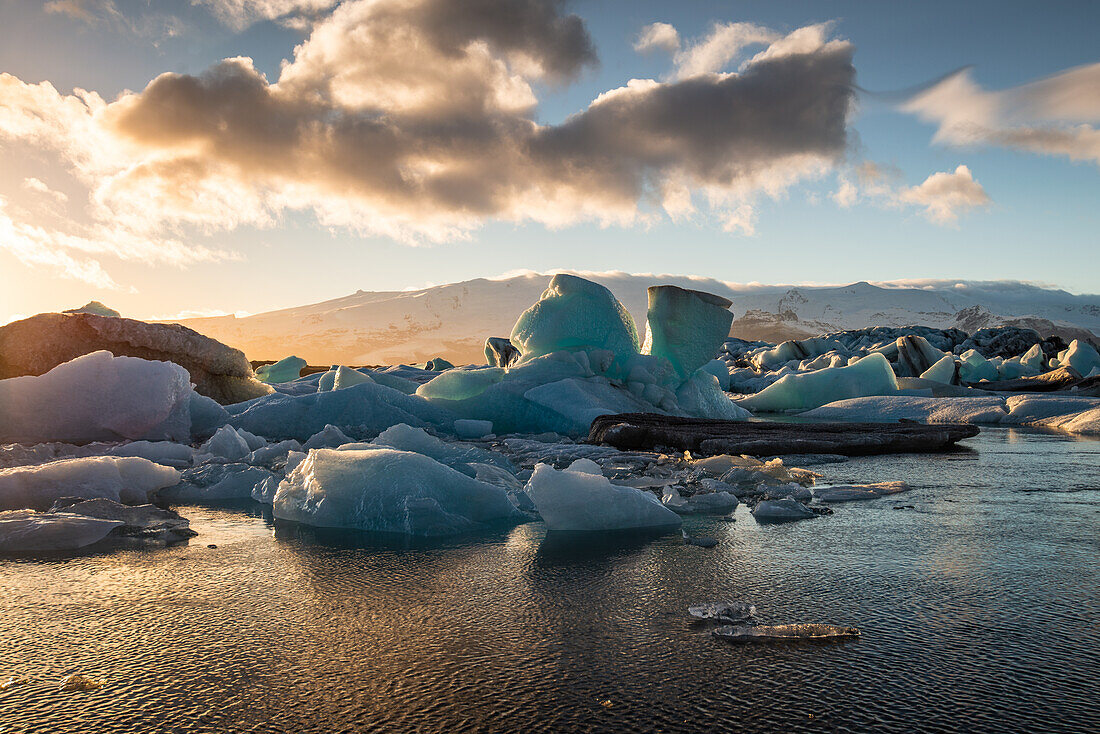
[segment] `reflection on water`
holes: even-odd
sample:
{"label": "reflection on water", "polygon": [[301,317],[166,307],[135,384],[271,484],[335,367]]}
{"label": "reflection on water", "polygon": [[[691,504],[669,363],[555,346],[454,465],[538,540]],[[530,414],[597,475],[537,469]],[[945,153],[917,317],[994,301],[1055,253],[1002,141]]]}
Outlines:
{"label": "reflection on water", "polygon": [[[0,679],[25,673],[33,682],[0,692],[0,731],[42,732],[526,731],[773,731],[1100,730],[1094,683],[1100,676],[1100,603],[1100,443],[1019,431],[990,430],[971,442],[978,452],[859,459],[819,468],[834,482],[904,479],[917,488],[905,496],[837,506],[835,515],[792,524],[761,526],[741,506],[732,521],[690,518],[687,532],[719,539],[714,550],[684,545],[677,534],[600,537],[551,533],[538,522],[471,538],[419,541],[277,524],[256,505],[183,509],[201,535],[185,547],[84,557],[0,561]],[[762,622],[824,622],[861,627],[863,638],[843,644],[730,645],[686,618],[687,605],[710,598],[739,598],[756,604]],[[56,682],[72,671],[104,679],[108,685],[92,693],[61,694]]]}

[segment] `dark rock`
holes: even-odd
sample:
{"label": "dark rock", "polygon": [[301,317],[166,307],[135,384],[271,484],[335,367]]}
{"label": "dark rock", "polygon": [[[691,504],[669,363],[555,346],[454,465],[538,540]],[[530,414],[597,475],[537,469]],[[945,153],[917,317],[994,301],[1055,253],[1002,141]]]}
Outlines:
{"label": "dark rock", "polygon": [[196,391],[223,404],[236,403],[270,393],[271,388],[258,381],[243,353],[178,324],[147,323],[138,320],[87,313],[44,313],[0,327],[0,379],[29,375],[40,375],[61,364],[91,352],[106,350],[115,355],[173,362],[187,369]]}
{"label": "dark rock", "polygon": [[651,450],[662,445],[703,455],[728,454],[761,456],[796,453],[825,453],[845,456],[938,451],[948,448],[958,441],[979,434],[978,426],[947,424],[938,425],[863,423],[785,423],[743,422],[689,418],[645,413],[602,415],[592,422],[587,442],[608,444],[620,449]]}

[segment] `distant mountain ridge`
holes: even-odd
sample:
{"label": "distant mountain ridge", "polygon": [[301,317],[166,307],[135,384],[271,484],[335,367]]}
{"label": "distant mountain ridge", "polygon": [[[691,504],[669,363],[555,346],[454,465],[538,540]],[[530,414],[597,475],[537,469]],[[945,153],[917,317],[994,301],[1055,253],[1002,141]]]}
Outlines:
{"label": "distant mountain ridge", "polygon": [[[518,316],[540,297],[552,274],[526,273],[498,279],[479,279],[409,291],[359,292],[333,300],[243,317],[226,316],[179,320],[182,324],[244,351],[250,359],[278,359],[293,352],[313,364],[385,364],[426,361],[439,355],[457,364],[483,362],[483,343],[488,336],[508,336]],[[1100,295],[1079,295],[1022,283],[943,281],[912,288],[859,282],[844,286],[785,286],[736,284],[702,277],[569,271],[603,284],[615,294],[634,317],[643,338],[647,305],[646,287],[666,283],[729,297],[735,317],[730,335],[775,342],[838,330],[880,326],[926,325],[941,328],[955,327],[970,332],[989,326],[1016,325],[1067,338],[1096,338],[1100,331]]]}

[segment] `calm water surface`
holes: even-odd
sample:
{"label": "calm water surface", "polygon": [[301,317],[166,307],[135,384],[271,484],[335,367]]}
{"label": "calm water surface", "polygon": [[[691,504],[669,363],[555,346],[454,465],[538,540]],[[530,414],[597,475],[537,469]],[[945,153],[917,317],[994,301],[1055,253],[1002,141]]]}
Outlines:
{"label": "calm water surface", "polygon": [[[271,524],[257,508],[180,508],[201,535],[188,546],[158,551],[0,561],[0,678],[28,674],[33,682],[0,693],[0,732],[571,731],[1100,731],[1100,442],[987,428],[966,452],[934,455],[866,458],[821,468],[833,482],[905,479],[917,488],[904,496],[836,506],[835,516],[762,527],[741,506],[734,522],[690,518],[687,530],[720,538],[716,550],[681,545],[676,536],[597,543],[547,533],[538,522],[488,536],[416,546]],[[688,604],[722,596],[752,601],[766,622],[814,621],[857,625],[865,636],[851,642],[737,646],[714,638],[685,618]],[[104,679],[107,686],[92,693],[59,693],[56,682],[72,671]]]}

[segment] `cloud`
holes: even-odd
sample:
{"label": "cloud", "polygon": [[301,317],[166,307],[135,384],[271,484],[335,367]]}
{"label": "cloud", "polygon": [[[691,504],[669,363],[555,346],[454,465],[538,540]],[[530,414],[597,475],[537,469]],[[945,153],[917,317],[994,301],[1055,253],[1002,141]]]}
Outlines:
{"label": "cloud", "polygon": [[31,177],[25,179],[22,183],[23,188],[29,191],[48,196],[60,203],[65,203],[68,199],[67,195],[60,191],[53,190],[45,183],[39,179]]}
{"label": "cloud", "polygon": [[555,0],[470,0],[378,0],[343,3],[317,22],[274,81],[268,79],[246,58],[228,58],[197,75],[167,73],[110,103],[83,89],[64,96],[47,83],[35,85],[0,74],[0,145],[4,140],[52,152],[88,190],[89,229],[72,233],[68,251],[96,253],[113,228],[125,257],[178,264],[233,255],[180,243],[188,233],[211,234],[243,226],[274,227],[287,212],[307,212],[323,225],[412,242],[462,239],[489,219],[563,226],[587,221],[609,226],[648,223],[660,217],[711,216],[729,232],[753,233],[755,196],[781,196],[794,182],[826,173],[846,154],[854,75],[851,44],[828,38],[824,25],[786,35],[744,30],[742,36],[775,41],[734,71],[721,71],[731,47],[725,30],[723,51],[700,52],[706,40],[687,47],[698,74],[661,80],[639,79],[605,92],[559,125],[538,123],[536,88],[572,79],[598,61],[584,23]]}
{"label": "cloud", "polygon": [[675,78],[684,79],[704,74],[718,72],[722,70],[748,46],[773,43],[782,39],[781,34],[753,23],[736,23],[714,24],[709,34],[678,52],[675,57]]}
{"label": "cloud", "polygon": [[232,29],[239,32],[258,22],[275,20],[298,27],[302,27],[302,22],[317,18],[337,4],[338,0],[192,0],[193,4],[206,6],[216,18]]}
{"label": "cloud", "polygon": [[638,36],[633,46],[635,51],[641,53],[648,53],[659,50],[670,52],[678,51],[681,43],[679,34],[675,27],[667,23],[655,22],[644,27]]}
{"label": "cloud", "polygon": [[956,222],[959,215],[973,208],[988,205],[990,200],[983,188],[973,177],[968,167],[960,164],[953,173],[943,172],[932,173],[923,183],[900,192],[898,201],[923,207],[925,216],[931,221],[938,224],[952,224]]}
{"label": "cloud", "polygon": [[901,109],[937,126],[934,142],[955,146],[992,145],[1100,163],[1100,131],[1094,126],[1100,119],[1100,62],[1074,68],[1034,82],[1000,91],[985,91],[974,81],[971,70],[964,69],[913,96],[901,105]]}
{"label": "cloud", "polygon": [[930,175],[919,185],[908,187],[896,184],[901,174],[896,169],[886,168],[871,161],[865,161],[854,168],[855,182],[846,172],[838,176],[838,188],[831,196],[841,208],[849,208],[862,199],[886,208],[922,207],[924,216],[930,221],[940,225],[954,225],[961,214],[975,208],[988,206],[990,199],[982,186],[974,179],[967,165],[958,165],[954,172],[937,172]]}
{"label": "cloud", "polygon": [[163,40],[181,35],[185,30],[185,24],[176,15],[153,11],[148,8],[137,12],[124,12],[120,10],[114,0],[50,0],[42,5],[44,11],[49,14],[63,15],[92,27],[108,29],[115,32],[153,39],[153,45],[157,46]]}

